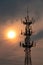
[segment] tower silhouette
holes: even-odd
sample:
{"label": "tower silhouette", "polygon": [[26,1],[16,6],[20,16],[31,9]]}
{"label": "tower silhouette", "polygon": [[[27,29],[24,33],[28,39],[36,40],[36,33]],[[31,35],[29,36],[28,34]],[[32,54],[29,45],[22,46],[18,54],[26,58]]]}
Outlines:
{"label": "tower silhouette", "polygon": [[28,8],[27,11],[27,16],[25,17],[25,21],[23,21],[23,23],[25,26],[25,32],[23,34],[22,32],[21,30],[21,36],[22,34],[25,36],[25,42],[21,44],[21,43],[20,41],[20,46],[22,46],[25,50],[24,49],[25,54],[25,58],[24,65],[32,65],[31,56],[31,49],[33,46],[33,41],[31,41],[32,29],[32,20],[29,19],[28,12]]}

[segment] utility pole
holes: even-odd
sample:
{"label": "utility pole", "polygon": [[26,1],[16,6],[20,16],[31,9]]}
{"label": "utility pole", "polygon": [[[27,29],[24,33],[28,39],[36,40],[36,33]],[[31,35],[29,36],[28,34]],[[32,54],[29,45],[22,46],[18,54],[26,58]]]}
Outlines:
{"label": "utility pole", "polygon": [[22,33],[25,37],[24,44],[23,42],[22,45],[20,41],[20,47],[21,45],[25,50],[24,49],[25,54],[25,58],[24,65],[32,65],[31,56],[31,49],[33,46],[33,41],[31,41],[32,29],[32,20],[29,19],[28,12],[28,8],[27,11],[27,16],[25,17],[25,21],[23,21],[23,23],[25,26],[25,32],[23,34],[21,31],[21,35]]}

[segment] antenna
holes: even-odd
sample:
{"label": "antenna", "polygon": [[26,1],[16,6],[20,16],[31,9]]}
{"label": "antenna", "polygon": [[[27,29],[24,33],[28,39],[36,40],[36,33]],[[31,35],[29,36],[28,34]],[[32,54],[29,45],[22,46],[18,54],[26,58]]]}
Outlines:
{"label": "antenna", "polygon": [[27,9],[27,17],[29,12],[28,9],[27,7]]}
{"label": "antenna", "polygon": [[25,54],[25,60],[24,65],[32,65],[31,56],[31,49],[34,45],[34,41],[31,41],[32,30],[31,27],[32,29],[31,25],[33,20],[30,21],[29,18],[28,11],[28,7],[27,9],[27,16],[25,17],[25,21],[23,21],[23,23],[25,26],[25,32],[23,33],[22,35],[22,30],[21,32],[22,36],[23,35],[25,36],[24,43],[21,43],[20,41],[20,47],[22,47],[26,50],[24,50]]}

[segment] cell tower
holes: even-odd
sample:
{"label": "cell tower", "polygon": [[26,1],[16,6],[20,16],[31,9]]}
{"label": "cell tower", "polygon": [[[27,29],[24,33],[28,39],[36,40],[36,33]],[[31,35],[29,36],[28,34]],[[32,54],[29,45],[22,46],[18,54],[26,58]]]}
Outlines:
{"label": "cell tower", "polygon": [[25,55],[25,60],[24,65],[32,65],[31,56],[31,49],[33,46],[33,41],[31,41],[32,30],[32,26],[31,25],[33,21],[34,20],[29,20],[28,12],[28,8],[27,11],[27,16],[25,17],[25,21],[23,21],[23,23],[25,26],[25,32],[23,34],[21,30],[21,35],[22,33],[25,37],[25,42],[21,44],[21,43],[20,41],[20,46],[22,46],[25,50],[24,49]]}

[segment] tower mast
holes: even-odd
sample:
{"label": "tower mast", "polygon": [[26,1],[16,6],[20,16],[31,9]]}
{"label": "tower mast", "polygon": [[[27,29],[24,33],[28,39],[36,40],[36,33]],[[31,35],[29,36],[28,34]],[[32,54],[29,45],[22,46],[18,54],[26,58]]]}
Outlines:
{"label": "tower mast", "polygon": [[33,46],[33,41],[31,41],[32,30],[31,26],[32,22],[32,20],[29,20],[28,11],[28,7],[27,10],[27,16],[25,17],[25,21],[23,21],[23,23],[25,26],[25,32],[20,34],[23,34],[25,36],[25,40],[24,43],[21,44],[20,42],[20,46],[22,46],[25,50],[24,49],[25,54],[25,58],[24,65],[32,65],[31,56],[31,49]]}

